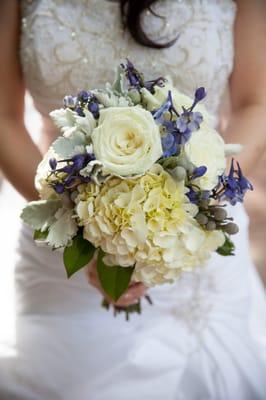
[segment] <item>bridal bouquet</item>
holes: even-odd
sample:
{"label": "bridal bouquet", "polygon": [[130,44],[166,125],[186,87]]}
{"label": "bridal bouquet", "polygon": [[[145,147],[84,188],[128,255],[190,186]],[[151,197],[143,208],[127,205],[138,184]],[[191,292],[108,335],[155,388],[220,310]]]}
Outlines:
{"label": "bridal bouquet", "polygon": [[[143,282],[147,287],[175,281],[183,271],[189,271],[205,262],[215,251],[224,256],[233,254],[235,248],[229,236],[238,232],[238,227],[227,214],[225,200],[233,205],[242,201],[246,191],[253,188],[243,175],[240,166],[232,160],[229,175],[225,173],[227,156],[239,151],[239,145],[226,145],[221,137],[212,126],[211,118],[204,106],[199,104],[206,96],[205,88],[198,88],[193,99],[181,93],[162,77],[147,81],[131,62],[127,61],[119,66],[116,79],[113,85],[107,84],[106,88],[79,92],[77,96],[65,96],[63,108],[51,112],[51,117],[63,135],[56,139],[38,167],[35,182],[41,200],[29,203],[22,212],[22,219],[35,230],[34,239],[55,249],[62,248],[64,262],[68,277],[89,263],[93,257],[97,258],[97,268],[99,279],[104,290],[113,300],[117,300],[126,290],[131,282]],[[140,310],[138,305],[133,311]]]}

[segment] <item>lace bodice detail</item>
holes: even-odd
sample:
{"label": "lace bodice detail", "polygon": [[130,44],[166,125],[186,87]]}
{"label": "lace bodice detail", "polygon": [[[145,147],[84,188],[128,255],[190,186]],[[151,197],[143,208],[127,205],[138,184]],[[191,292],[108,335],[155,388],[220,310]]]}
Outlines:
{"label": "lace bodice detail", "polygon": [[71,0],[22,0],[21,60],[27,87],[32,94],[36,107],[43,115],[47,115],[53,108],[60,106],[65,94],[74,94],[80,89],[86,89],[104,86],[106,81],[112,81],[114,68],[126,57],[133,61],[150,78],[169,74],[177,88],[191,96],[197,86],[205,86],[208,92],[207,104],[211,112],[215,115],[232,69],[233,59],[233,27],[235,12],[235,3],[231,0],[160,0],[153,7],[154,12],[166,18],[158,18],[148,10],[142,17],[143,27],[151,39],[164,42],[179,35],[177,42],[170,48],[161,50],[149,49],[136,43],[128,32],[123,31],[120,20],[119,2],[100,0],[79,0],[76,4]]}

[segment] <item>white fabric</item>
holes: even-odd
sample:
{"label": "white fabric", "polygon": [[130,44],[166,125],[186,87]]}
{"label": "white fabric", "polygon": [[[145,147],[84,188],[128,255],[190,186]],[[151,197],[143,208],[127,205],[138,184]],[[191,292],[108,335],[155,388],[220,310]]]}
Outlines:
{"label": "white fabric", "polygon": [[[236,237],[236,256],[223,258],[215,254],[210,262],[193,273],[187,273],[174,285],[166,285],[150,290],[155,306],[144,305],[142,316],[133,316],[128,323],[119,315],[115,320],[111,313],[100,308],[101,297],[97,291],[88,285],[83,270],[67,281],[62,263],[62,254],[45,248],[36,247],[32,240],[32,233],[22,226],[18,250],[20,257],[16,272],[17,317],[16,326],[16,342],[10,345],[10,357],[6,358],[0,351],[0,398],[6,400],[125,400],[138,399],[169,400],[261,400],[266,398],[266,312],[264,291],[250,258],[248,240],[248,220],[242,205],[230,209],[240,227],[240,232]],[[65,93],[75,93],[77,88],[96,87],[111,79],[110,68],[119,62],[121,57],[127,56],[139,66],[154,76],[161,72],[172,74],[174,83],[190,95],[197,85],[205,85],[208,91],[209,103],[215,117],[231,70],[233,61],[232,39],[235,5],[231,0],[196,0],[159,2],[156,11],[169,17],[170,26],[165,26],[166,39],[180,32],[179,41],[172,48],[159,51],[146,49],[134,43],[127,33],[124,38],[118,25],[118,3],[101,0],[81,0],[74,5],[70,0],[38,0],[30,2],[22,0],[23,28],[21,47],[22,61],[27,84],[38,108],[46,117],[49,110],[60,104],[61,98]],[[159,22],[151,13],[144,16],[144,23],[154,38],[157,34]]]}

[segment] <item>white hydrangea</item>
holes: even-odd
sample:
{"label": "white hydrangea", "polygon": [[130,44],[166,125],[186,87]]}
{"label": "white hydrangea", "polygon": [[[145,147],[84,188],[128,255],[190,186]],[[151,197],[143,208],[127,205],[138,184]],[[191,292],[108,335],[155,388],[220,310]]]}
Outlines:
{"label": "white hydrangea", "polygon": [[142,282],[148,286],[174,281],[182,271],[191,269],[207,260],[213,251],[223,243],[224,237],[222,233],[217,231],[209,232],[204,231],[194,218],[199,209],[190,203],[185,194],[187,190],[182,183],[178,183],[157,163],[145,175],[135,179],[127,179],[113,178],[108,181],[100,189],[96,184],[83,185],[76,199],[76,210],[80,225],[84,225],[84,237],[96,247],[100,246],[107,255],[104,261],[111,265],[118,265],[126,267],[135,265],[134,279]]}

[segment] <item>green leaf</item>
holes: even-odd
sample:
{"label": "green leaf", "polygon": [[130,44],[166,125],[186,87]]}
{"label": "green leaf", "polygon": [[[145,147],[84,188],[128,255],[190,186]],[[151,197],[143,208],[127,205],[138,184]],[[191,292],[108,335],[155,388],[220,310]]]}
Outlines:
{"label": "green leaf", "polygon": [[102,250],[99,250],[97,262],[97,268],[99,279],[103,289],[114,301],[117,301],[121,296],[127,289],[130,283],[131,279],[134,269],[134,267],[109,266],[104,263],[103,258],[105,254]]}
{"label": "green leaf", "polygon": [[45,231],[55,220],[55,215],[57,211],[62,205],[61,200],[40,200],[38,201],[33,201],[28,204],[22,211],[20,216],[23,221],[32,228],[36,230],[40,230]]}
{"label": "green leaf", "polygon": [[122,67],[120,66],[119,65],[116,71],[115,81],[113,82],[112,87],[113,91],[114,91],[122,95],[123,95],[127,92],[126,91],[124,87],[124,71]]}
{"label": "green leaf", "polygon": [[78,234],[78,235],[74,237],[71,245],[65,248],[63,257],[64,263],[68,278],[72,277],[71,276],[90,262],[94,254],[95,249],[93,245],[89,242],[83,238],[82,234]]}
{"label": "green leaf", "polygon": [[216,251],[217,253],[223,256],[231,256],[235,255],[234,253],[235,249],[235,245],[234,244],[229,237],[230,236],[225,235],[225,241],[223,245],[219,247]]}
{"label": "green leaf", "polygon": [[38,241],[42,241],[46,239],[48,235],[49,231],[47,230],[43,231],[39,230],[35,230],[33,236],[34,240]]}

